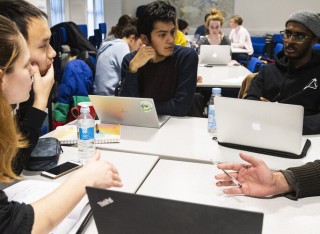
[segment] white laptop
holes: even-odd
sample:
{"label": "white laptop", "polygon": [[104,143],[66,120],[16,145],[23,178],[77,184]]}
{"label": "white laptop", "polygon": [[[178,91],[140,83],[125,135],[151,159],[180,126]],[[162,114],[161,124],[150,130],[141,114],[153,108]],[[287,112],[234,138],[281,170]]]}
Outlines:
{"label": "white laptop", "polygon": [[275,103],[232,98],[220,97],[216,97],[215,102],[218,142],[221,143],[233,144],[243,146],[247,146],[262,149],[285,152],[296,155],[300,155],[302,151],[305,142],[302,138],[303,119],[304,111],[303,106]]}
{"label": "white laptop", "polygon": [[89,98],[102,124],[103,123],[108,123],[112,124],[117,123],[123,125],[128,125],[146,127],[156,128],[160,128],[171,116],[158,116],[156,110],[155,105],[153,99],[147,98],[123,97],[113,96],[109,96],[89,95]]}
{"label": "white laptop", "polygon": [[200,48],[199,60],[199,64],[218,65],[227,65],[231,60],[231,46],[229,45],[201,45]]}

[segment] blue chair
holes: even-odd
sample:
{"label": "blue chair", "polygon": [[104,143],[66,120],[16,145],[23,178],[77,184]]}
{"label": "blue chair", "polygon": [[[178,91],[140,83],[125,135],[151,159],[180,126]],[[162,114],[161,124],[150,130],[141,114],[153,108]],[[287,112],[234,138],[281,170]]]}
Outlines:
{"label": "blue chair", "polygon": [[315,44],[312,48],[312,50],[316,52],[320,52],[320,43]]}
{"label": "blue chair", "polygon": [[96,48],[99,48],[101,43],[102,43],[102,37],[101,30],[99,29],[94,29],[94,35],[96,44]]}
{"label": "blue chair", "polygon": [[103,34],[103,40],[106,36],[107,30],[107,24],[105,23],[99,23],[99,28],[101,32],[102,36]]}
{"label": "blue chair", "polygon": [[277,43],[283,43],[283,40],[281,34],[274,34],[273,37],[273,42],[275,46]]}
{"label": "blue chair", "polygon": [[63,27],[60,28],[60,33],[61,43],[62,45],[67,43],[67,30]]}
{"label": "blue chair", "polygon": [[78,26],[81,31],[85,36],[87,39],[88,37],[88,29],[86,24],[79,24]]}
{"label": "blue chair", "polygon": [[250,60],[247,68],[253,73],[254,73],[258,72],[262,63],[263,62],[259,59],[255,57],[251,57],[251,59]]}
{"label": "blue chair", "polygon": [[253,46],[254,52],[253,56],[257,57],[262,56],[264,55],[266,46],[266,38],[264,37],[251,37],[252,44]]}
{"label": "blue chair", "polygon": [[283,45],[282,43],[277,43],[274,48],[274,56],[276,56],[279,52],[283,51],[284,46]]}

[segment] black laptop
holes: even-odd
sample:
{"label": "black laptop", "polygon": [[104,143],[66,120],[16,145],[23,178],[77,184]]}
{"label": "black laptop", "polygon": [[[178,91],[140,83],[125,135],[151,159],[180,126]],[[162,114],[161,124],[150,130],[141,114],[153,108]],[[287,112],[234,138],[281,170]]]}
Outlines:
{"label": "black laptop", "polygon": [[87,192],[94,219],[99,233],[126,234],[134,233],[135,234],[187,234],[192,233],[211,234],[215,233],[224,234],[251,234],[255,234],[262,233],[263,217],[263,213],[252,212],[192,203],[178,201],[115,191],[106,190],[89,187],[86,187]]}

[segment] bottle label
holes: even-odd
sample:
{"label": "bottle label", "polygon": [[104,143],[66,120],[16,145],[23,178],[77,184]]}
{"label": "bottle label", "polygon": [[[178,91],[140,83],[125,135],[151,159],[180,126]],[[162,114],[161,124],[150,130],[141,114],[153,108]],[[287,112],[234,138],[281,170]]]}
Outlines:
{"label": "bottle label", "polygon": [[216,127],[216,123],[215,110],[214,105],[209,105],[208,110],[208,129],[215,129]]}
{"label": "bottle label", "polygon": [[87,128],[80,128],[79,131],[79,139],[82,140],[89,140],[94,139],[94,127],[91,127]]}

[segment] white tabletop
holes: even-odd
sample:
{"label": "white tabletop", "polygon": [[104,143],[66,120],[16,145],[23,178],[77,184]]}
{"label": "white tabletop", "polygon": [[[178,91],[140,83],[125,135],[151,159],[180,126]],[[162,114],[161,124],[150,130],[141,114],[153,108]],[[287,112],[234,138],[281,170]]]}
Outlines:
{"label": "white tabletop", "polygon": [[222,189],[215,186],[215,182],[214,175],[222,172],[217,170],[215,166],[208,164],[204,164],[187,162],[183,162],[167,160],[160,160],[150,174],[138,191],[138,194],[191,202],[251,211],[255,211],[264,213],[263,230],[263,234],[274,233],[288,233],[292,234],[309,233],[319,233],[320,227],[319,221],[320,213],[320,207],[319,198],[315,197],[301,199],[297,201],[293,201],[283,197],[273,198],[255,198],[243,196],[233,196],[223,194]]}
{"label": "white tabletop", "polygon": [[198,73],[197,75],[202,77],[202,83],[197,83],[197,87],[211,87],[240,88],[242,83],[242,82],[247,75],[251,73],[246,67],[242,66],[237,63],[232,63],[237,65],[220,66],[206,67],[205,65],[201,65],[201,63],[198,67]]}
{"label": "white tabletop", "polygon": [[[101,150],[101,157],[106,160],[110,162],[117,167],[119,173],[124,187],[118,188],[112,188],[109,190],[115,190],[132,193],[135,193],[144,180],[148,175],[154,166],[157,162],[159,158],[156,156],[137,154]],[[40,175],[40,172],[23,171],[22,175],[23,179],[31,179],[51,181],[62,182],[73,173],[70,173],[55,180],[49,179]],[[77,147],[63,147],[64,152],[60,155],[59,164],[71,160],[77,160]],[[87,226],[85,233],[91,233],[89,234],[98,233],[93,219],[91,219]],[[86,207],[82,214],[80,219],[78,223],[72,229],[70,233],[75,233],[81,224],[86,214],[90,207]]]}
{"label": "white tabletop", "polygon": [[237,48],[232,46],[231,48],[231,52],[234,53],[241,53],[248,54],[249,52],[249,50],[242,48]]}
{"label": "white tabletop", "polygon": [[[239,157],[240,150],[235,150],[218,145],[216,141],[212,140],[212,135],[207,132],[207,118],[183,117],[171,117],[166,124],[159,129],[128,126],[121,126],[121,138],[120,143],[114,144],[97,144],[96,147],[111,150],[145,154],[156,155],[163,159],[172,159],[184,161],[203,162],[208,163],[212,157],[216,161],[226,162],[229,161],[241,161]],[[299,166],[307,162],[320,158],[320,138],[318,134],[313,136],[304,136],[312,141],[312,145],[306,157],[302,159],[289,159],[253,153],[248,153],[262,159],[271,167],[275,169],[285,169],[291,166]]]}

